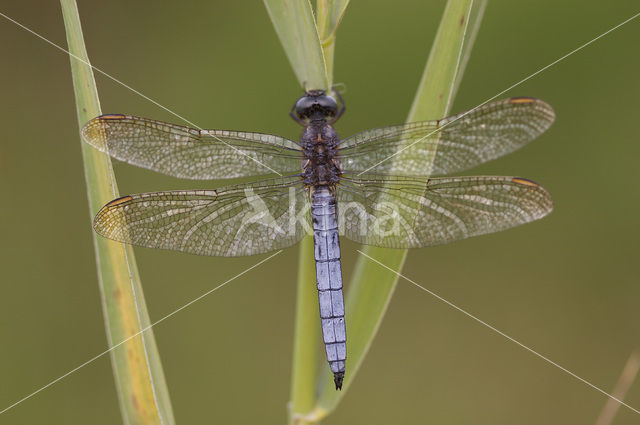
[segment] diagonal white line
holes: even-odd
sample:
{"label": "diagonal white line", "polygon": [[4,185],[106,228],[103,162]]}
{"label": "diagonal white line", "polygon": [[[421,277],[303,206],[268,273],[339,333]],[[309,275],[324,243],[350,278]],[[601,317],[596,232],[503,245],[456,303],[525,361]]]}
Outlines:
{"label": "diagonal white line", "polygon": [[[177,113],[173,111],[121,81],[91,64],[83,59],[73,54],[59,45],[49,40],[43,36],[27,27],[19,22],[0,12],[0,16],[1,16],[49,44],[65,53],[71,57],[90,67],[95,71],[101,74],[124,87],[148,101],[178,118],[195,128],[203,132],[203,129],[198,126]],[[215,139],[242,155],[246,156],[250,159],[274,173],[282,177],[282,174],[237,148],[227,143],[223,140],[214,135],[210,135]]]}
{"label": "diagonal white line", "polygon": [[51,386],[89,364],[103,356],[132,339],[179,312],[212,293],[264,263],[282,252],[282,249],[250,267],[219,285],[199,296],[144,328],[113,346],[97,355],[57,378],[28,395],[8,406],[0,411],[0,415],[4,413],[23,402]]}
{"label": "diagonal white line", "polygon": [[449,301],[424,287],[407,277],[396,271],[370,256],[360,250],[356,250],[361,254],[382,267],[402,278],[441,301],[460,312],[516,344],[538,357],[556,367],[580,381],[636,413],[640,415],[640,411],[622,401],[618,398],[612,395],[560,365],[503,332]]}
{"label": "diagonal white line", "polygon": [[449,122],[401,149],[358,174],[359,176],[367,172],[416,144],[436,133],[441,131],[448,126],[453,123],[469,114],[512,89],[523,83],[577,52],[617,29],[640,16],[640,12],[631,17],[573,50],[533,73],[516,83],[512,85],[473,108],[463,113],[455,119],[454,119]]}

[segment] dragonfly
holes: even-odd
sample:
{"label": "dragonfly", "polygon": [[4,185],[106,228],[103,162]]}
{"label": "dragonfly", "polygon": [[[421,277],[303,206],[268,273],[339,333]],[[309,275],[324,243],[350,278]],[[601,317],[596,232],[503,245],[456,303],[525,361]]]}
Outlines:
{"label": "dragonfly", "polygon": [[212,180],[264,176],[254,181],[211,190],[185,190],[132,194],[110,201],[98,212],[92,224],[96,232],[107,238],[139,246],[172,250],[201,255],[230,257],[260,254],[293,246],[308,234],[313,235],[320,317],[326,355],[337,391],[342,388],[347,355],[345,315],[340,250],[340,235],[356,242],[386,248],[406,249],[433,246],[506,229],[542,218],[552,211],[553,201],[548,191],[530,179],[510,176],[477,176],[445,177],[441,175],[459,172],[517,150],[547,130],[556,116],[549,103],[525,96],[499,100],[448,118],[370,129],[341,140],[333,126],[346,110],[343,98],[337,91],[309,90],[294,103],[289,115],[304,128],[299,142],[269,134],[222,130],[203,130],[125,114],[108,114],[92,119],[80,131],[85,142],[121,161],[179,178]]}

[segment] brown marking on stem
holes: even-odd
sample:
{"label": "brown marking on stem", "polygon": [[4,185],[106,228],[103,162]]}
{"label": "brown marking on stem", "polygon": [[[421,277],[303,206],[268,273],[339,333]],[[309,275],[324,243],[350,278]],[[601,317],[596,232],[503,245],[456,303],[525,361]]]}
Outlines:
{"label": "brown marking on stem", "polygon": [[139,406],[137,398],[134,393],[133,395],[132,393],[131,398],[132,404],[134,408],[136,411],[139,410]]}

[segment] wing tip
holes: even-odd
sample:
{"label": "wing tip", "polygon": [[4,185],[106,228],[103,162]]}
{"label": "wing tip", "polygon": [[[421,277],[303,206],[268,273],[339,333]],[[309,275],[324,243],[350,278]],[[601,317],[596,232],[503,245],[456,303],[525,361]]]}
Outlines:
{"label": "wing tip", "polygon": [[105,147],[107,143],[106,138],[105,122],[112,120],[119,120],[124,119],[128,116],[121,114],[103,114],[88,121],[82,128],[80,132],[82,138],[85,142],[101,151],[105,151]]}
{"label": "wing tip", "polygon": [[554,203],[553,199],[548,191],[542,186],[533,180],[521,177],[512,177],[511,182],[517,185],[528,186],[536,189],[542,194],[541,205],[543,208],[540,213],[535,219],[539,219],[544,217],[552,212],[554,208]]}
{"label": "wing tip", "polygon": [[540,110],[545,114],[549,124],[545,129],[552,124],[555,119],[555,112],[553,108],[550,104],[543,100],[538,98],[532,97],[523,96],[519,97],[512,97],[505,100],[510,104],[515,105],[531,105],[538,108]]}
{"label": "wing tip", "polygon": [[128,239],[123,231],[117,232],[118,226],[114,226],[109,217],[113,218],[113,214],[119,211],[117,214],[121,214],[124,212],[115,208],[132,200],[134,198],[130,195],[126,195],[112,200],[102,207],[95,216],[92,225],[93,229],[99,234],[105,238],[121,242],[128,242]]}

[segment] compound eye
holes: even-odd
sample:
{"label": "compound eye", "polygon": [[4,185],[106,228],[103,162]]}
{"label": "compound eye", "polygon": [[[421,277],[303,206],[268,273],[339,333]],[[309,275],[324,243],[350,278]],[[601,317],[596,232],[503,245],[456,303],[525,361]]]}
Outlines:
{"label": "compound eye", "polygon": [[338,107],[336,100],[333,97],[325,95],[318,98],[318,104],[326,111],[331,115],[335,115],[337,111]]}
{"label": "compound eye", "polygon": [[299,117],[303,117],[308,116],[311,108],[315,102],[315,99],[308,96],[302,96],[296,103],[295,107],[296,113]]}

